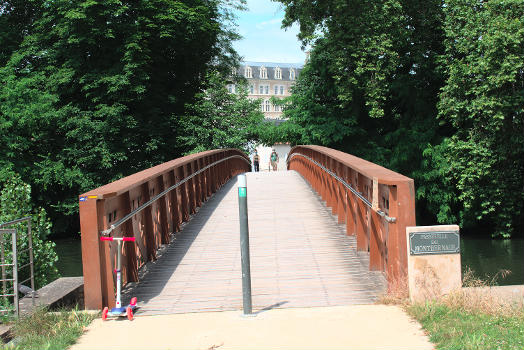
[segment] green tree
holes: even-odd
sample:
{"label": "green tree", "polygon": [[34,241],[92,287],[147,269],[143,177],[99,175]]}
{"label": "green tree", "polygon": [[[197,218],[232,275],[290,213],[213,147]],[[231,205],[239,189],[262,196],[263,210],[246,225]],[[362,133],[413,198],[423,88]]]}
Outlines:
{"label": "green tree", "polygon": [[[0,70],[0,168],[14,169],[31,186],[36,203],[47,208],[54,223],[54,232],[78,230],[77,209],[77,194],[167,160],[179,157],[185,148],[175,142],[179,135],[177,116],[185,114],[185,105],[192,102],[196,93],[201,92],[203,79],[210,68],[227,71],[238,59],[231,46],[231,39],[238,37],[227,24],[231,17],[227,6],[236,6],[237,1],[203,0],[180,1],[164,0],[121,1],[117,0],[88,0],[82,1],[44,0],[39,16],[24,21],[23,39],[19,47],[10,53],[6,63]],[[12,11],[0,10],[0,21],[8,20]],[[2,34],[10,32],[7,28],[0,27]]]}
{"label": "green tree", "polygon": [[[493,0],[485,1],[463,0],[449,0],[445,8],[446,16],[445,28],[446,32],[444,64],[447,81],[440,95],[439,117],[454,128],[454,134],[443,143],[444,155],[442,162],[445,176],[451,178],[456,187],[456,192],[461,204],[460,219],[462,225],[469,226],[484,224],[494,227],[493,236],[509,237],[518,229],[522,229],[524,196],[524,2],[517,0]],[[449,205],[445,200],[442,205]]]}
{"label": "green tree", "polygon": [[5,0],[0,3],[0,67],[4,65],[8,60],[13,52],[19,48],[23,40],[32,30],[33,23],[41,14],[43,0]]}
{"label": "green tree", "polygon": [[[31,187],[22,181],[18,175],[14,174],[10,179],[5,182],[0,192],[0,223],[3,223],[28,216],[32,216],[32,239],[34,262],[34,273],[36,288],[41,287],[59,277],[58,271],[55,265],[58,259],[55,249],[55,243],[46,240],[51,232],[51,223],[47,217],[45,209],[39,208],[34,208],[31,203]],[[28,230],[27,223],[23,222],[6,228],[13,228],[17,229],[18,237],[18,249],[21,251],[28,249],[28,239],[27,234]],[[4,236],[3,244],[7,256],[8,262],[12,262],[11,249],[11,241]],[[29,263],[29,253],[26,251],[18,255],[18,265],[22,266]],[[19,280],[22,281],[30,277],[28,267],[20,270]],[[9,274],[13,273],[9,270]]]}
{"label": "green tree", "polygon": [[[438,68],[438,59],[444,51],[443,40],[443,14],[441,2],[433,0],[424,2],[404,0],[353,1],[331,0],[319,2],[303,0],[281,0],[286,6],[284,25],[299,24],[301,31],[299,36],[305,45],[312,44],[310,58],[294,88],[290,106],[285,113],[290,119],[289,129],[301,131],[302,136],[294,142],[321,144],[356,155],[415,178],[417,185],[428,186],[432,184],[421,170],[425,161],[423,154],[426,149],[440,142],[449,131],[446,126],[440,126],[436,120],[438,92],[445,80]],[[427,196],[433,195],[433,191],[423,190],[417,193],[421,200],[416,204],[419,212],[419,222],[429,222],[435,218],[428,217]]]}
{"label": "green tree", "polygon": [[[227,81],[217,71],[213,71],[208,74],[206,88],[202,93],[197,94],[197,98],[195,103],[187,106],[188,114],[180,118],[180,127],[182,132],[178,139],[187,149],[187,153],[194,153],[216,148],[238,148],[250,152],[259,139],[259,135],[264,127],[264,115],[260,110],[260,101],[247,99],[247,83],[242,80]],[[235,91],[230,92],[226,87],[228,82],[235,87]]]}

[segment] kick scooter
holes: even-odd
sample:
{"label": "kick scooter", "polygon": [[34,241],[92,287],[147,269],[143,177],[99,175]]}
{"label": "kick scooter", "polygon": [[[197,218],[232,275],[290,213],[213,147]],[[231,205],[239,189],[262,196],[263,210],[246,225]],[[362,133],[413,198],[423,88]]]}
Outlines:
{"label": "kick scooter", "polygon": [[132,298],[129,305],[122,307],[121,302],[121,254],[122,256],[121,248],[124,241],[135,241],[135,237],[104,237],[104,236],[99,238],[103,241],[117,241],[117,262],[116,275],[117,279],[116,284],[117,288],[116,295],[116,306],[110,310],[105,306],[102,313],[102,320],[106,321],[107,317],[125,317],[127,316],[128,320],[133,320],[133,313],[137,307],[136,305],[137,301],[136,297]]}

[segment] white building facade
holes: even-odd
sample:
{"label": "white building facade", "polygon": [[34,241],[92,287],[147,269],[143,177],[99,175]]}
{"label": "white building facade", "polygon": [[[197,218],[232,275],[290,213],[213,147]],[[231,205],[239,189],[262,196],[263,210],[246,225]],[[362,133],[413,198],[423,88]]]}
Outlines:
{"label": "white building facade", "polygon": [[[267,120],[271,120],[278,124],[285,120],[282,118],[282,106],[272,103],[271,98],[281,99],[291,95],[291,89],[303,68],[302,64],[277,63],[267,62],[243,62],[241,66],[236,70],[236,74],[245,77],[247,81],[248,91],[248,98],[253,99],[259,99],[261,104],[260,108]],[[274,148],[279,156],[278,170],[286,170],[286,161],[290,148],[290,144],[279,144],[268,147],[259,144],[256,148],[261,159],[260,164],[260,171],[269,171],[269,155]],[[235,85],[228,85],[229,92],[235,92]]]}

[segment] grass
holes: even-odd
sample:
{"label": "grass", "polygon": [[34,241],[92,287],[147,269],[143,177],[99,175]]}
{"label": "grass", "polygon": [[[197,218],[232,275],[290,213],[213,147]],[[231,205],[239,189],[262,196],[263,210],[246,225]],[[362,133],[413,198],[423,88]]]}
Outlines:
{"label": "grass", "polygon": [[452,350],[457,349],[471,350],[476,349],[524,349],[524,313],[512,316],[490,314],[479,311],[475,312],[449,306],[441,302],[436,301],[428,303],[411,305],[407,309],[410,314],[417,319],[428,333],[432,342],[436,344],[438,349]]}
{"label": "grass", "polygon": [[14,326],[14,345],[3,345],[0,349],[22,349],[26,350],[37,349],[58,349],[63,350],[75,343],[78,338],[83,333],[85,328],[96,316],[96,314],[91,314],[76,310],[56,312],[49,312],[44,308],[36,310],[31,316],[19,319]]}
{"label": "grass", "polygon": [[388,293],[379,300],[384,304],[395,304],[401,306],[413,317],[419,321],[428,334],[431,341],[436,345],[437,349],[447,350],[460,349],[470,350],[477,349],[524,349],[524,300],[506,300],[489,287],[495,286],[497,278],[509,274],[508,270],[502,270],[492,278],[487,280],[482,280],[475,277],[473,271],[466,269],[463,278],[463,288],[446,295],[430,299],[424,303],[411,303],[408,298],[407,281],[403,280],[390,284]]}

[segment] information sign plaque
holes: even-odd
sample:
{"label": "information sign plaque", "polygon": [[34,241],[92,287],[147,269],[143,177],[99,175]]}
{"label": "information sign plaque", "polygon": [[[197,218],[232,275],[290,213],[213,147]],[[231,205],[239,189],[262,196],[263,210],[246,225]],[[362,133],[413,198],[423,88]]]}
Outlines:
{"label": "information sign plaque", "polygon": [[410,255],[456,254],[460,253],[460,237],[458,231],[435,231],[431,232],[410,232],[409,237]]}

